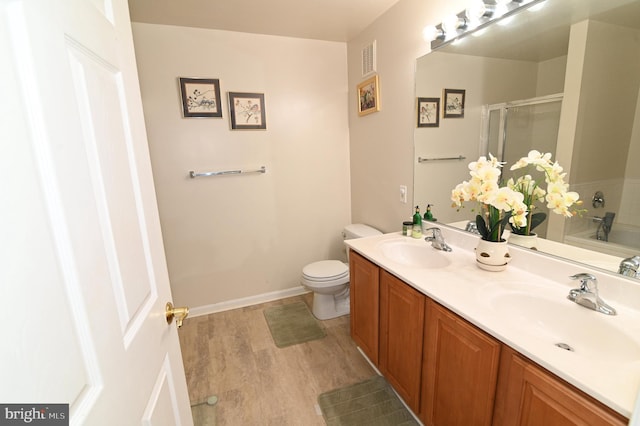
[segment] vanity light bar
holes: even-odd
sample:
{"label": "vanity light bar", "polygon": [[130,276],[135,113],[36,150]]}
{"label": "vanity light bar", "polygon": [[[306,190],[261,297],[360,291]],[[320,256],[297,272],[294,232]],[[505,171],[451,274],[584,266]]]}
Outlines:
{"label": "vanity light bar", "polygon": [[475,7],[480,3],[484,5],[484,12],[473,9],[476,14],[482,13],[481,16],[474,16],[470,17],[467,11],[471,10],[471,6],[456,15],[446,18],[432,30],[431,50],[434,50],[438,48],[449,44],[484,28],[490,24],[499,20],[506,18],[523,9],[525,9],[547,0],[475,0]]}

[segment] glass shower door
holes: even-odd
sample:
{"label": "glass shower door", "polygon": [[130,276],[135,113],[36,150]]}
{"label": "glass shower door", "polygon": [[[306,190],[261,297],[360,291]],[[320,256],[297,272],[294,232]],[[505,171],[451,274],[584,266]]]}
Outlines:
{"label": "glass shower door", "polygon": [[[503,171],[503,177],[505,181],[515,175],[509,169],[519,158],[527,156],[528,152],[534,149],[543,153],[550,152],[555,157],[562,99],[560,94],[555,96],[488,106],[487,111],[488,122],[485,129],[486,147],[486,154],[491,153],[499,159],[507,163]],[[535,230],[540,237],[546,237],[546,221]],[[548,212],[545,206],[538,206],[539,211]]]}
{"label": "glass shower door", "polygon": [[513,164],[520,158],[527,155],[529,151],[534,149],[543,153],[550,152],[555,156],[560,117],[561,101],[519,106],[507,108],[505,123],[505,132],[503,158],[508,164]]}

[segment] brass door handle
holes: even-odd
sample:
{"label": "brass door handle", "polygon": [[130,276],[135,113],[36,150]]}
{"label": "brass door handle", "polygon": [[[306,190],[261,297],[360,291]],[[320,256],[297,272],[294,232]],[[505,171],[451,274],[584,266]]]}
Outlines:
{"label": "brass door handle", "polygon": [[188,315],[189,313],[189,307],[183,307],[175,308],[171,302],[167,302],[165,312],[167,324],[171,324],[174,318],[176,319],[176,324],[179,329],[182,325],[183,321]]}

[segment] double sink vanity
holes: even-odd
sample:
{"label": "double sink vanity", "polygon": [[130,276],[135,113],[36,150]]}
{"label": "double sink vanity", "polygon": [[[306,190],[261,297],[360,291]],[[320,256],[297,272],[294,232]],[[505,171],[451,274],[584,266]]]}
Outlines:
{"label": "double sink vanity", "polygon": [[[351,335],[362,351],[387,379],[409,407],[427,425],[468,425],[563,424],[616,425],[627,424],[633,413],[640,382],[640,286],[632,281],[566,260],[510,246],[512,261],[504,272],[487,272],[477,267],[474,252],[479,236],[442,224],[442,234],[451,252],[436,249],[423,239],[414,239],[395,233],[347,241],[351,275]],[[579,273],[588,273],[597,277],[600,297],[617,311],[617,315],[606,315],[579,305],[567,299],[570,291],[580,285],[568,277]]]}

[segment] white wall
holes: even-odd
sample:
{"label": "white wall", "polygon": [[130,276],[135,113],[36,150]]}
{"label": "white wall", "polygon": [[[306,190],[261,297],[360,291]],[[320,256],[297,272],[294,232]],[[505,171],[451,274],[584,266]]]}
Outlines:
{"label": "white wall", "polygon": [[[585,218],[572,220],[566,226],[568,234],[584,231],[595,226],[589,217],[596,215],[601,216],[608,211],[615,212],[617,223],[637,224],[637,205],[632,194],[639,188],[635,163],[627,161],[637,149],[635,145],[637,141],[636,118],[637,96],[640,85],[640,54],[630,54],[639,51],[638,31],[595,21],[584,21],[573,26],[569,54],[569,60],[573,66],[581,68],[581,78],[566,79],[565,104],[573,108],[565,108],[576,120],[575,130],[567,133],[567,137],[559,139],[559,143],[571,145],[571,180],[572,188],[581,194],[589,211]],[[594,210],[589,201],[596,191],[602,191],[605,196],[606,204],[604,209]],[[560,148],[568,153],[570,148]],[[629,200],[622,203],[623,196]],[[621,56],[620,51],[629,53]],[[615,74],[610,73],[612,69],[616,70]],[[609,48],[615,44],[617,49]]]}
{"label": "white wall", "polygon": [[[410,218],[412,214],[414,154],[413,133],[415,126],[415,98],[414,75],[416,59],[429,51],[429,43],[422,39],[423,26],[440,22],[443,16],[463,10],[466,2],[462,0],[401,0],[358,36],[348,42],[349,98],[349,121],[351,164],[352,221],[368,223],[386,232],[401,230],[402,221]],[[377,70],[380,82],[381,111],[361,117],[357,114],[356,86],[363,80],[361,69],[361,49],[373,40],[377,40]],[[400,203],[399,185],[409,186],[408,204]]]}
{"label": "white wall", "polygon": [[567,55],[540,62],[538,65],[538,79],[536,93],[537,97],[560,93],[564,93],[564,83],[566,72]]}
{"label": "white wall", "polygon": [[[346,44],[183,27],[134,23],[133,30],[145,116],[171,283],[175,304],[201,307],[299,286],[300,269],[308,262],[344,256],[340,231],[350,220]],[[220,78],[223,101],[223,119],[182,118],[177,77]],[[267,131],[230,131],[226,95],[228,91],[265,93]],[[188,170],[204,171],[262,167],[267,166],[266,174],[189,179]]]}
{"label": "white wall", "polygon": [[635,110],[635,114],[633,130],[625,173],[625,179],[622,192],[622,200],[620,206],[620,211],[616,219],[618,222],[636,226],[640,226],[640,215],[637,214],[640,209],[640,197],[636,196],[640,193],[640,169],[637,165],[637,159],[640,158],[640,91],[637,98],[638,99]]}
{"label": "white wall", "polygon": [[[639,52],[638,31],[595,21],[589,21],[580,92],[579,118],[573,155],[574,171],[571,176],[573,183],[582,183],[603,180],[624,178],[628,152],[633,128],[638,89],[640,85],[640,53],[634,55],[630,52]],[[610,73],[612,69],[616,70],[615,74]],[[617,49],[609,48],[615,44]],[[620,51],[629,53],[621,55]]]}

